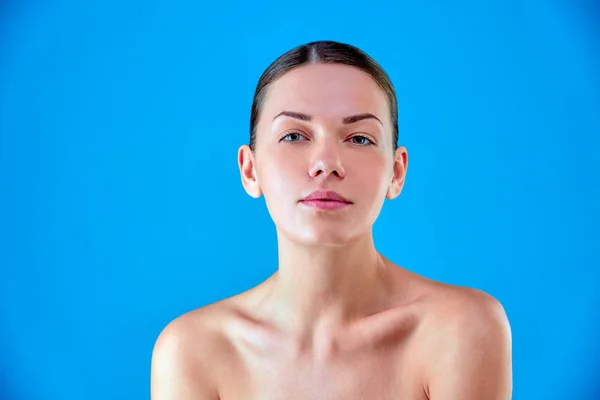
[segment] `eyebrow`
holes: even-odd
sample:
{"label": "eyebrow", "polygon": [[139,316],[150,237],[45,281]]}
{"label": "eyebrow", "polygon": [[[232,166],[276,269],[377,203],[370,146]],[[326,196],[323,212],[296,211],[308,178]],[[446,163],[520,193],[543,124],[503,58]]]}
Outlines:
{"label": "eyebrow", "polygon": [[[362,120],[369,119],[376,119],[383,127],[383,124],[379,118],[374,115],[370,113],[362,113],[345,117],[341,120],[343,124],[350,124],[355,123]],[[312,120],[312,116],[303,113],[288,111],[283,111],[275,116],[273,120],[281,116],[285,116],[297,119],[302,121],[309,122]]]}

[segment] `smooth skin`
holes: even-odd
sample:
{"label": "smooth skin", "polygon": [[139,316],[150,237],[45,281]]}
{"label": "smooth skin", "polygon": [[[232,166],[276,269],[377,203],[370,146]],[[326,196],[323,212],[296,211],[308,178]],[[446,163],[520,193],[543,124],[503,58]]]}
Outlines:
{"label": "smooth skin", "polygon": [[[376,250],[371,230],[386,198],[392,200],[399,196],[404,184],[408,162],[407,150],[402,146],[393,152],[392,126],[386,97],[369,75],[353,67],[336,64],[310,64],[290,71],[271,84],[258,125],[255,152],[245,145],[239,148],[238,159],[242,183],[249,196],[264,197],[270,214],[277,228],[279,269],[263,283],[243,293],[200,308],[176,318],[159,335],[152,354],[151,391],[153,400],[324,400],[385,399],[394,400],[511,400],[512,384],[511,331],[504,309],[498,301],[482,291],[435,282],[394,264]],[[335,190],[353,203],[342,209],[324,211],[305,206],[299,200],[317,189]]]}

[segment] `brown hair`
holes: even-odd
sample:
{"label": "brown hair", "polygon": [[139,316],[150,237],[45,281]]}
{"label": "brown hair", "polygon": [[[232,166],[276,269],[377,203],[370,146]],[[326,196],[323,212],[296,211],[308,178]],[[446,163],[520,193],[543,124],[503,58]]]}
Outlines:
{"label": "brown hair", "polygon": [[353,46],[333,41],[315,41],[297,47],[285,53],[276,59],[262,74],[257,85],[252,106],[250,122],[250,147],[254,152],[256,141],[256,125],[259,119],[266,96],[269,85],[284,74],[297,67],[308,64],[342,64],[356,67],[370,75],[377,84],[383,91],[388,100],[393,129],[393,151],[398,148],[398,123],[397,100],[395,90],[388,75],[378,63],[363,51]]}

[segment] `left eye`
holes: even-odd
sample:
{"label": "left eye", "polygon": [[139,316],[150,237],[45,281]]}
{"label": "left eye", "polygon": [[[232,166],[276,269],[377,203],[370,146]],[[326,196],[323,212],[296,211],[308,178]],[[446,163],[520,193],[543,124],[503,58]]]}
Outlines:
{"label": "left eye", "polygon": [[361,145],[361,146],[373,144],[371,140],[364,136],[356,135],[358,136],[354,136],[349,140],[353,141],[354,144]]}

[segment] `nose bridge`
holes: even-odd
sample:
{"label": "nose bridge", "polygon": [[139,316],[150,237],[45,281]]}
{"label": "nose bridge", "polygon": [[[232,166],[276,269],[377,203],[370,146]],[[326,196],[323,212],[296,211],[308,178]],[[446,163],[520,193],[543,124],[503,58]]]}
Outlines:
{"label": "nose bridge", "polygon": [[314,142],[313,149],[310,175],[315,176],[321,173],[328,175],[334,173],[342,177],[344,173],[341,157],[341,148],[337,135],[332,132],[327,132],[325,127],[320,133]]}

